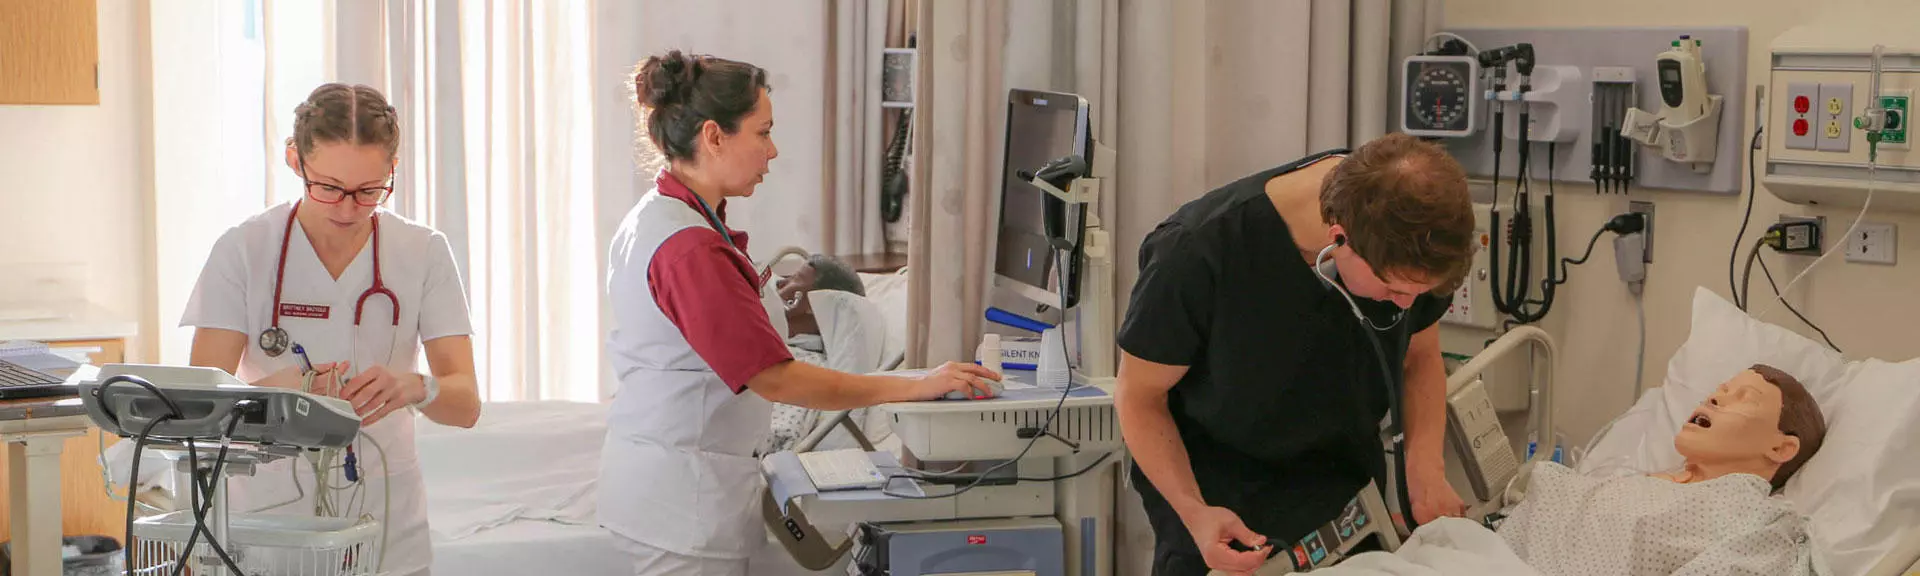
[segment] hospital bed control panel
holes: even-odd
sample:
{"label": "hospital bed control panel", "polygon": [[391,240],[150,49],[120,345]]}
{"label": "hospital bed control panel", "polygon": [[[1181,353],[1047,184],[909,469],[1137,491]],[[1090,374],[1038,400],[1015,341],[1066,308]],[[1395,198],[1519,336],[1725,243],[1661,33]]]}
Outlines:
{"label": "hospital bed control panel", "polygon": [[1518,472],[1520,464],[1500,423],[1494,406],[1486,391],[1484,380],[1474,379],[1461,386],[1448,396],[1450,438],[1465,470],[1475,497],[1482,502],[1491,501],[1504,492],[1507,484]]}
{"label": "hospital bed control panel", "polygon": [[1303,572],[1331,565],[1352,555],[1375,550],[1391,552],[1399,547],[1398,534],[1392,527],[1385,504],[1376,485],[1371,483],[1350,501],[1338,517],[1302,538],[1288,544],[1287,548],[1272,555],[1268,565],[1278,564],[1283,568],[1282,572]]}

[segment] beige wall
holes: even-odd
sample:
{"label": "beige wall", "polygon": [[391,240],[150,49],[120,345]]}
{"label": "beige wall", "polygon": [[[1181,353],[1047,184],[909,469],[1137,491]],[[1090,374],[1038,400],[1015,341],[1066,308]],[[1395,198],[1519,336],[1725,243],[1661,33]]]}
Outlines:
{"label": "beige wall", "polygon": [[[1610,244],[1603,240],[1590,265],[1576,268],[1545,326],[1557,337],[1563,352],[1556,427],[1580,443],[1628,405],[1632,396],[1636,330],[1632,300],[1613,271]],[[1618,0],[1600,3],[1565,0],[1461,0],[1446,3],[1444,27],[1551,27],[1737,25],[1750,29],[1746,109],[1728,111],[1727,120],[1739,119],[1750,135],[1752,111],[1751,85],[1767,79],[1768,46],[1783,30],[1857,2],[1812,3],[1775,0]],[[1847,263],[1838,255],[1828,259],[1795,288],[1792,302],[1824,329],[1850,357],[1901,360],[1920,356],[1920,338],[1913,337],[1920,311],[1912,296],[1920,286],[1920,215],[1873,211],[1866,220],[1899,226],[1899,267]],[[1695,287],[1704,286],[1727,298],[1727,261],[1744,203],[1734,197],[1683,191],[1635,191],[1630,198],[1657,204],[1655,248],[1645,294],[1648,325],[1646,385],[1658,386],[1670,357],[1688,336],[1690,303]],[[1626,197],[1598,196],[1577,186],[1560,187],[1559,210],[1561,252],[1583,248],[1587,238],[1604,219],[1626,209]],[[1853,220],[1858,209],[1810,209],[1778,200],[1762,188],[1753,210],[1755,225],[1762,228],[1782,213],[1826,215],[1836,237]],[[1796,274],[1814,258],[1768,254],[1777,276]],[[1763,319],[1813,335],[1782,307],[1776,307]],[[1757,270],[1752,310],[1761,311],[1774,299]]]}
{"label": "beige wall", "polygon": [[[100,104],[83,106],[0,106],[0,284],[5,284],[0,300],[83,299],[121,321],[145,321],[147,309],[149,219],[146,204],[152,182],[144,166],[147,140],[140,133],[149,105],[142,75],[144,29],[133,0],[103,0],[97,5],[99,56]],[[141,343],[128,347],[131,357],[143,358]],[[23,276],[38,277],[26,287]]]}

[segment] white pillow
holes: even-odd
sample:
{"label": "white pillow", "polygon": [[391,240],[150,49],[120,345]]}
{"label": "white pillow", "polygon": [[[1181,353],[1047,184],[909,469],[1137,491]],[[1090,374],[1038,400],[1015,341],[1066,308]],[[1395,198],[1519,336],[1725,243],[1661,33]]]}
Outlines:
{"label": "white pillow", "polygon": [[1920,431],[1913,430],[1913,414],[1920,413],[1920,358],[1897,364],[1874,360],[1847,363],[1839,353],[1782,327],[1759,321],[1702,287],[1695,292],[1691,333],[1669,364],[1665,386],[1651,390],[1627,411],[1581,464],[1582,471],[1658,471],[1677,467],[1682,461],[1672,444],[1684,418],[1721,383],[1755,363],[1765,363],[1796,377],[1819,402],[1829,430],[1821,448],[1785,487],[1784,494],[1801,513],[1811,517],[1816,546],[1836,574],[1862,574],[1895,545],[1901,528],[1920,524]]}
{"label": "white pillow", "polygon": [[880,274],[860,273],[868,299],[878,305],[884,317],[887,330],[887,338],[882,369],[893,369],[904,360],[908,330],[908,276],[900,273]]}
{"label": "white pillow", "polygon": [[[1622,466],[1643,472],[1674,469],[1683,461],[1672,445],[1683,419],[1721,384],[1754,364],[1768,364],[1797,378],[1821,401],[1844,371],[1844,360],[1838,353],[1787,329],[1759,321],[1704,287],[1696,289],[1690,335],[1669,362],[1664,386],[1652,389],[1614,425],[1619,434],[1610,433],[1586,458],[1592,463],[1581,466]],[[1633,463],[1625,465],[1619,460],[1631,454]]]}
{"label": "white pillow", "polygon": [[1892,363],[1872,359],[1848,364],[1844,375],[1822,389],[1813,392],[1827,420],[1828,432],[1821,448],[1783,491],[1801,512],[1813,519],[1815,543],[1837,574],[1863,574],[1895,545],[1903,528],[1920,524],[1920,432],[1913,429],[1914,415],[1920,412],[1920,360]]}
{"label": "white pillow", "polygon": [[887,336],[885,319],[877,305],[857,294],[836,290],[815,290],[807,293],[822,337],[829,368],[852,373],[865,373],[877,371],[884,359]]}

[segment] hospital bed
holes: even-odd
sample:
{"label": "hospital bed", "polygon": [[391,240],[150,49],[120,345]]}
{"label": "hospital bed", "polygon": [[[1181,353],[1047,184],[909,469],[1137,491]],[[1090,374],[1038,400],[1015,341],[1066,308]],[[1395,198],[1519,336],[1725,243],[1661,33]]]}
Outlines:
{"label": "hospital bed", "polygon": [[[1808,522],[1817,565],[1834,576],[1893,576],[1920,569],[1920,437],[1911,430],[1914,414],[1920,411],[1920,359],[1897,363],[1874,360],[1847,361],[1837,353],[1784,328],[1759,321],[1703,288],[1695,294],[1690,336],[1670,361],[1664,385],[1645,392],[1636,403],[1601,430],[1570,466],[1584,475],[1612,476],[1673,470],[1683,461],[1672,445],[1683,421],[1721,382],[1755,363],[1768,364],[1792,374],[1806,386],[1820,404],[1829,427],[1824,446],[1787,485],[1782,494]],[[1502,539],[1473,522],[1438,522],[1420,529],[1440,531],[1434,541],[1462,547],[1438,554],[1429,549],[1409,554],[1412,541],[1390,554],[1418,565],[1417,573],[1507,573],[1471,562],[1476,554],[1488,558],[1510,554]],[[1450,376],[1450,391],[1456,392],[1530,336],[1509,334]],[[1487,514],[1509,511],[1527,497],[1525,472],[1469,512],[1472,520],[1484,520]],[[1381,566],[1401,566],[1375,556],[1362,563],[1359,555],[1331,568],[1333,574],[1396,574]],[[1537,390],[1532,406],[1551,406],[1551,385]],[[1603,382],[1578,382],[1563,376],[1559,386],[1608,386]],[[1543,449],[1532,460],[1543,459],[1549,451]]]}
{"label": "hospital bed", "polygon": [[[417,422],[421,462],[428,487],[431,522],[434,527],[435,573],[481,576],[538,573],[615,574],[632,571],[614,546],[614,537],[594,522],[593,490],[606,426],[605,404],[552,401],[488,403],[478,424],[472,429],[448,428],[420,418]],[[903,355],[906,329],[906,275],[861,273],[868,304],[854,314],[869,332],[884,332],[887,341],[875,370],[897,367]],[[861,411],[822,412],[803,441],[806,448],[897,446],[884,419]],[[778,544],[770,541],[752,561],[754,575],[806,574]],[[780,263],[808,256],[804,249],[787,246],[762,265],[762,272],[792,272]]]}

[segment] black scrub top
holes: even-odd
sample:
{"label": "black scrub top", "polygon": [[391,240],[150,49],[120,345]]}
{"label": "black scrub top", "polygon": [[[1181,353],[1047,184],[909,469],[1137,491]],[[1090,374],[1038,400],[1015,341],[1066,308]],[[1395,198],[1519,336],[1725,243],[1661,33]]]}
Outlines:
{"label": "black scrub top", "polygon": [[[1268,180],[1346,151],[1336,150],[1318,154],[1235,181],[1181,207],[1147,236],[1140,250],[1140,273],[1116,341],[1129,354],[1152,362],[1190,367],[1169,392],[1169,409],[1188,453],[1197,483],[1207,504],[1233,510],[1252,531],[1281,542],[1294,542],[1335,517],[1370,479],[1386,487],[1386,460],[1379,428],[1390,407],[1379,361],[1347,302],[1315,275],[1265,190]],[[1437,323],[1452,298],[1421,295],[1398,324],[1378,335],[1394,382],[1399,383],[1410,335]],[[1137,467],[1131,477],[1153,523],[1161,554],[1198,554],[1182,522]],[[1395,304],[1355,297],[1361,308],[1378,326],[1391,322],[1399,308]]]}

